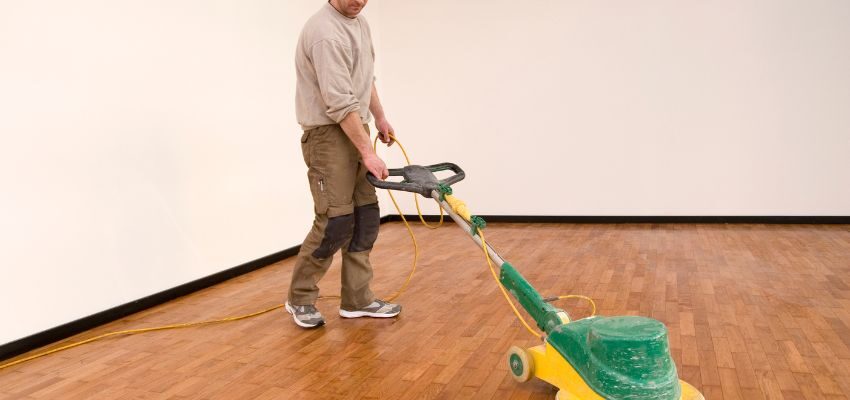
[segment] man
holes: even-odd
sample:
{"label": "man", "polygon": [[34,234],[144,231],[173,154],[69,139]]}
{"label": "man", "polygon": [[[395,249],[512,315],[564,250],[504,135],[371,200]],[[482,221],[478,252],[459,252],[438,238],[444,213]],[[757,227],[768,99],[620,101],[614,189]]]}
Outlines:
{"label": "man", "polygon": [[376,298],[369,287],[372,275],[369,253],[378,234],[380,219],[375,189],[365,178],[367,171],[382,179],[388,176],[387,167],[372,149],[368,125],[373,115],[380,139],[389,146],[393,142],[388,135],[393,131],[384,114],[374,83],[374,52],[368,23],[360,13],[369,0],[331,0],[305,23],[299,38],[296,53],[296,112],[298,121],[304,131],[301,141],[303,155],[308,168],[308,178],[314,202],[315,217],[312,229],[301,246],[293,273],[286,308],[298,326],[309,328],[324,325],[324,320],[314,305],[318,295],[317,283],[328,269],[336,252],[342,250],[342,283],[340,315],[347,318],[367,317],[396,317],[401,311],[401,305],[388,303]]}

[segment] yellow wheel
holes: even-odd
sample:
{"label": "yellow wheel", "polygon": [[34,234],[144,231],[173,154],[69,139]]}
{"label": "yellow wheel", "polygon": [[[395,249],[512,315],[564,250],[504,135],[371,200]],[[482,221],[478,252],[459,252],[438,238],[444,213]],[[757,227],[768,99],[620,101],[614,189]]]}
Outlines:
{"label": "yellow wheel", "polygon": [[533,370],[533,360],[526,350],[517,346],[512,346],[507,353],[507,363],[512,376],[517,382],[526,382],[531,378]]}

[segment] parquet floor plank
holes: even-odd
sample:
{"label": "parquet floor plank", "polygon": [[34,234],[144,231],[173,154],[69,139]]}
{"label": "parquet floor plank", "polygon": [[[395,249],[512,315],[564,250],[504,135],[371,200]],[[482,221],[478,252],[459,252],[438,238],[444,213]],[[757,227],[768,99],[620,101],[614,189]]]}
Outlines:
{"label": "parquet floor plank", "polygon": [[[681,377],[700,389],[709,400],[837,400],[850,398],[850,227],[842,225],[603,224],[492,224],[488,225],[488,241],[544,295],[581,294],[593,297],[603,315],[643,315],[659,319],[668,326],[671,351]],[[550,399],[556,391],[546,383],[534,380],[519,385],[511,379],[503,355],[511,345],[530,347],[538,343],[513,316],[490,275],[479,249],[454,226],[434,231],[416,227],[422,257],[409,289],[398,299],[405,307],[401,317],[389,320],[341,319],[336,300],[321,300],[317,305],[328,323],[322,328],[306,331],[295,326],[283,310],[238,322],[108,339],[0,371],[0,399]],[[290,259],[64,340],[63,344],[111,331],[210,319],[247,313],[283,302],[294,260]],[[406,277],[413,252],[404,228],[400,223],[384,224],[372,258],[376,269],[373,290],[381,295],[394,292]],[[339,258],[320,284],[323,294],[339,294]],[[570,299],[557,303],[577,319],[588,315],[591,307],[581,300]]]}

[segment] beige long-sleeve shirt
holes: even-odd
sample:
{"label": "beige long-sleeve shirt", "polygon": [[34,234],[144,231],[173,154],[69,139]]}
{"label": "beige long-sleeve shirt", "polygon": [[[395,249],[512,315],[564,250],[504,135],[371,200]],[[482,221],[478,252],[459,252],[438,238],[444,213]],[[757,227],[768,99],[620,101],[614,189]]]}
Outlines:
{"label": "beige long-sleeve shirt", "polygon": [[341,14],[328,3],[309,19],[303,28],[296,49],[296,118],[304,131],[318,126],[338,123],[351,112],[358,112],[364,124],[372,121],[369,109],[374,73],[374,53],[369,26],[365,18],[361,14],[354,18],[349,18]]}

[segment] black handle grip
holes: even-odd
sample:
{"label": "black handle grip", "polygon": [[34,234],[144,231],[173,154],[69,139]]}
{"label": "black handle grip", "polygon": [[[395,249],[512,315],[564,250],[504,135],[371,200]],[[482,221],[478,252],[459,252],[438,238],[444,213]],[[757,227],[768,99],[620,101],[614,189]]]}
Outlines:
{"label": "black handle grip", "polygon": [[450,186],[451,185],[460,181],[465,178],[465,173],[458,165],[451,163],[441,163],[439,164],[435,164],[427,167],[432,173],[447,170],[454,172],[454,175],[448,177],[439,181],[439,182]]}
{"label": "black handle grip", "polygon": [[409,187],[408,184],[401,182],[396,182],[381,180],[377,179],[371,172],[368,172],[366,177],[369,182],[370,183],[377,188],[392,190],[405,191]]}
{"label": "black handle grip", "polygon": [[[429,198],[433,190],[438,190],[440,184],[451,185],[460,181],[465,178],[465,173],[458,165],[451,163],[440,163],[427,166],[410,165],[403,168],[389,169],[389,176],[402,176],[404,179],[400,182],[386,181],[378,179],[372,173],[367,173],[367,180],[375,187],[384,189],[405,191],[417,193]],[[433,173],[446,170],[454,172],[454,175],[441,180],[437,179]]]}

